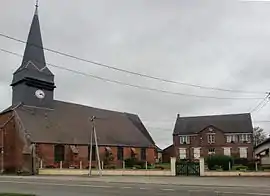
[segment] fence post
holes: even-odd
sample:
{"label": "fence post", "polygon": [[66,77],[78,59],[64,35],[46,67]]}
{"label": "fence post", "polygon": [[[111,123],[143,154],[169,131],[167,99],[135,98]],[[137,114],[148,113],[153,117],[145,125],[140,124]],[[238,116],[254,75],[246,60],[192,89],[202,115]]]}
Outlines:
{"label": "fence post", "polygon": [[170,164],[171,162],[171,175],[174,176],[176,175],[176,157],[171,157]]}
{"label": "fence post", "polygon": [[201,157],[200,160],[199,164],[200,162],[200,176],[204,176],[205,172],[205,162],[203,157]]}
{"label": "fence post", "polygon": [[62,169],[62,161],[60,161],[60,169]]}
{"label": "fence post", "polygon": [[43,160],[41,158],[40,163],[40,169],[43,169]]}
{"label": "fence post", "polygon": [[103,171],[104,167],[104,161],[102,161],[101,164],[101,168]]}
{"label": "fence post", "polygon": [[229,172],[231,169],[231,162],[229,160]]}
{"label": "fence post", "polygon": [[125,161],[123,161],[123,169],[125,169]]}
{"label": "fence post", "polygon": [[255,170],[257,173],[258,169],[258,164],[259,163],[255,162]]}
{"label": "fence post", "polygon": [[122,172],[122,177],[124,175],[125,171],[125,161],[124,159],[122,163],[123,167]]}
{"label": "fence post", "polygon": [[82,168],[82,161],[80,161],[80,171]]}
{"label": "fence post", "polygon": [[146,171],[148,169],[148,165],[146,160],[145,165]]}

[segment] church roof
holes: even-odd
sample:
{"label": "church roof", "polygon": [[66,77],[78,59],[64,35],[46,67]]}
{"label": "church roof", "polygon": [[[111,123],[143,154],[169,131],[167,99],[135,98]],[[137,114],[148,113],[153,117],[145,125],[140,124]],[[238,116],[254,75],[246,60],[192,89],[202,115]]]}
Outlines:
{"label": "church roof", "polygon": [[[18,116],[25,130],[30,136],[31,141],[37,143],[52,143],[75,144],[89,144],[89,140],[92,124],[89,119],[93,116],[96,116],[96,131],[99,145],[121,146],[144,147],[153,147],[156,145],[148,132],[144,127],[138,116],[121,112],[112,111],[101,109],[70,103],[59,101],[54,101],[54,109],[46,109],[21,105],[12,110],[18,115]],[[134,123],[134,119],[130,119],[130,116],[136,116],[136,123]]]}

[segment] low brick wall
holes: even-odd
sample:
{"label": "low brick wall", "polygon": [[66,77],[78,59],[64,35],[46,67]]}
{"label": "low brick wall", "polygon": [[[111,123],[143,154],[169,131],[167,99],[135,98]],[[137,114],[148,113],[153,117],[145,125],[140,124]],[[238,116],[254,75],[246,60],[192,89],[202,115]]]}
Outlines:
{"label": "low brick wall", "polygon": [[[109,175],[114,176],[173,176],[171,171],[169,170],[102,170],[102,175],[107,176]],[[88,175],[89,171],[89,170],[69,169],[40,169],[39,172],[40,175],[84,175]],[[98,170],[92,170],[92,175],[99,175],[98,172]]]}
{"label": "low brick wall", "polygon": [[227,172],[209,171],[205,171],[203,176],[211,176],[215,177],[220,176],[224,177],[229,176],[242,176],[249,177],[247,176],[252,177],[261,177],[266,176],[270,177],[270,172],[239,172],[235,171]]}

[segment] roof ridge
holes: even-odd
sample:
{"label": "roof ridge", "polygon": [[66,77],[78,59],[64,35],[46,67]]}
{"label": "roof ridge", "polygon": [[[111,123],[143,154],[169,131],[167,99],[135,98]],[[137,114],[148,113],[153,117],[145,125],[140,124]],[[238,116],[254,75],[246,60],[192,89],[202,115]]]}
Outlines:
{"label": "roof ridge", "polygon": [[217,117],[230,116],[234,116],[245,115],[249,115],[251,114],[247,112],[245,113],[234,113],[220,114],[205,115],[193,116],[180,116],[179,119],[184,118],[196,118],[211,117]]}
{"label": "roof ridge", "polygon": [[91,106],[78,103],[64,101],[58,100],[54,100],[54,102],[56,102],[64,104],[69,104],[83,107],[90,108],[94,109],[101,110],[109,112],[119,113],[125,115],[125,114],[129,114],[138,116],[137,114],[124,112],[113,110],[102,108],[95,107]]}

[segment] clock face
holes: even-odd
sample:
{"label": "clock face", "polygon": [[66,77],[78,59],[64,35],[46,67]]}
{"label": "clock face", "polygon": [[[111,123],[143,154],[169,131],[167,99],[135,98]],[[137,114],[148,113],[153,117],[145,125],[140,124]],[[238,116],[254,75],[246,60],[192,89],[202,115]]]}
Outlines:
{"label": "clock face", "polygon": [[36,97],[40,99],[42,99],[46,96],[45,95],[44,91],[40,90],[37,90],[35,93]]}

